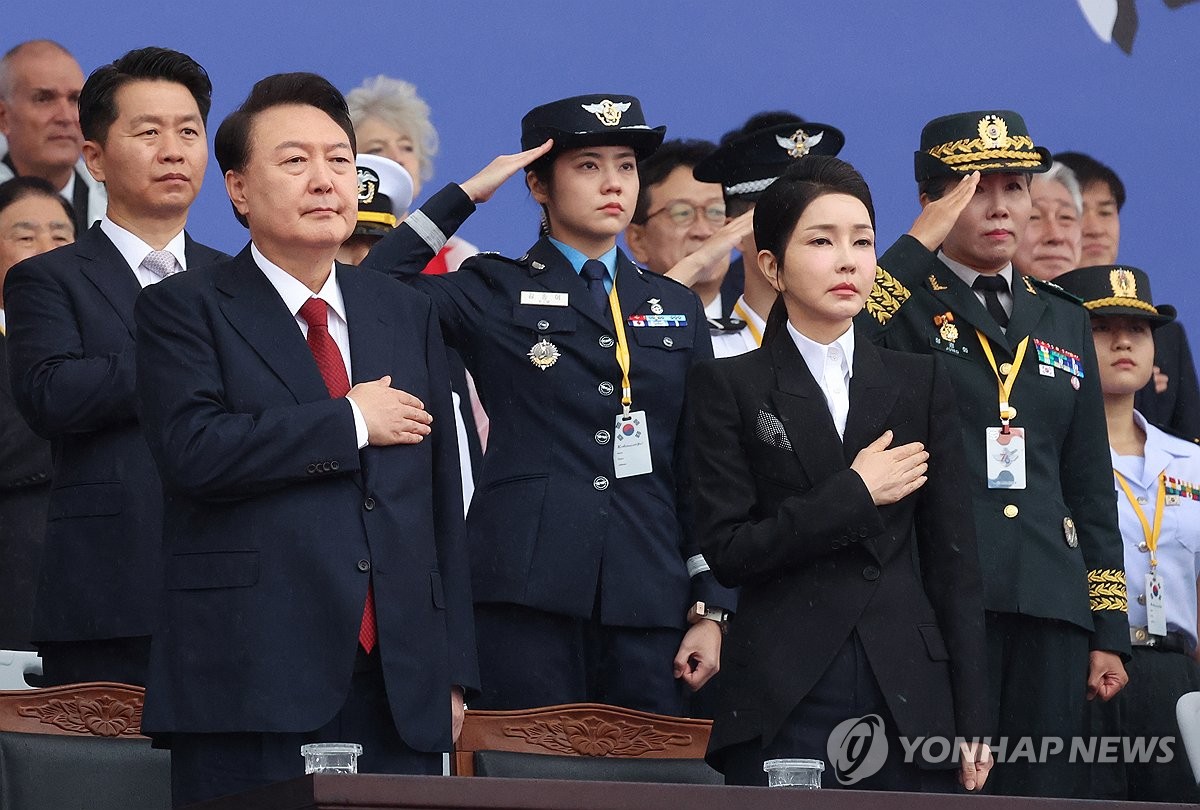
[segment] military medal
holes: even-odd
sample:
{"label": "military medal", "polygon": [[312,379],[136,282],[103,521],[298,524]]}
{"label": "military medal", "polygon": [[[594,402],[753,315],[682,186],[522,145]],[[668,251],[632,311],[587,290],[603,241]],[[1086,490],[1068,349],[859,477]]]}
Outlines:
{"label": "military medal", "polygon": [[527,355],[535,367],[543,371],[554,365],[560,357],[560,353],[557,347],[549,341],[544,338],[532,346]]}
{"label": "military medal", "polygon": [[933,319],[934,324],[940,326],[939,333],[941,338],[949,343],[954,343],[958,340],[959,334],[957,327],[954,323],[954,317],[952,312],[948,311],[941,315],[935,315]]}

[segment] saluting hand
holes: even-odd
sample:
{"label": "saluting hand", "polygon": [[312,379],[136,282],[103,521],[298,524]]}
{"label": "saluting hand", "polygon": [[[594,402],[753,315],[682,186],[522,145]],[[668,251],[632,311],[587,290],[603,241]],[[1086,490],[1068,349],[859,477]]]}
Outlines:
{"label": "saluting hand", "polygon": [[972,198],[980,179],[980,173],[976,171],[965,176],[950,190],[938,200],[932,200],[926,203],[908,233],[919,241],[930,251],[935,251],[944,241],[956,223],[960,215]]}
{"label": "saluting hand", "polygon": [[459,184],[463,191],[477,204],[488,201],[503,183],[520,170],[526,167],[549,151],[553,144],[553,140],[548,140],[540,146],[515,154],[498,156],[471,178]]}
{"label": "saluting hand", "polygon": [[893,436],[892,430],[887,430],[877,439],[858,453],[851,467],[863,480],[876,506],[895,503],[915,491],[926,483],[929,455],[921,442],[915,442],[889,449]]}
{"label": "saluting hand", "polygon": [[676,263],[665,275],[689,287],[695,284],[716,280],[728,270],[731,252],[753,229],[753,209],[730,220],[706,240],[693,252]]}
{"label": "saluting hand", "polygon": [[432,416],[424,410],[424,405],[418,398],[404,391],[391,388],[391,376],[385,376],[377,380],[356,384],[347,395],[359,408],[367,425],[369,445],[378,446],[419,443],[431,430]]}

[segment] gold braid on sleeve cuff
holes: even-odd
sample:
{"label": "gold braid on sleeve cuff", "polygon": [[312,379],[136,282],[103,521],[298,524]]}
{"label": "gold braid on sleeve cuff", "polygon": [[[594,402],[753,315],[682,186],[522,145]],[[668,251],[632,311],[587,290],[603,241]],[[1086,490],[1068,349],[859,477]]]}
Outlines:
{"label": "gold braid on sleeve cuff", "polygon": [[1120,569],[1096,569],[1088,571],[1088,583],[1090,607],[1091,611],[1114,610],[1128,612],[1126,583],[1124,571]]}
{"label": "gold braid on sleeve cuff", "polygon": [[877,266],[873,287],[866,302],[865,307],[868,313],[878,321],[881,325],[885,325],[910,296],[910,291],[890,274],[881,267]]}

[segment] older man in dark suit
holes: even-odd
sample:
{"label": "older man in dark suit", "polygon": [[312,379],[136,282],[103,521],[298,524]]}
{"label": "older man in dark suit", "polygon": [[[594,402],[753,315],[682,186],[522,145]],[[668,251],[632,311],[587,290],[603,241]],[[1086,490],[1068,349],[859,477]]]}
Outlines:
{"label": "older man in dark suit", "polygon": [[354,227],[358,208],[354,137],[344,100],[332,85],[313,74],[283,74],[263,79],[216,133],[215,149],[235,212],[250,229],[251,243],[236,258],[154,287],[138,301],[138,389],[148,442],[162,475],[165,494],[165,604],[153,644],[144,729],[170,738],[175,804],[186,804],[302,774],[301,743],[346,740],[363,744],[360,771],[435,773],[461,722],[464,691],[478,687],[454,420],[444,350],[430,300],[388,278],[334,263],[337,251]]}
{"label": "older man in dark suit", "polygon": [[187,55],[157,47],[132,51],[90,75],[79,98],[88,170],[109,187],[106,217],[71,244],[21,263],[9,273],[5,285],[10,371],[14,400],[31,427],[53,443],[55,464],[47,536],[34,613],[33,639],[43,655],[46,684],[99,680],[144,684],[151,626],[157,615],[160,586],[161,486],[140,428],[134,400],[134,302],[141,290],[168,275],[218,260],[223,254],[194,242],[184,230],[189,207],[199,190],[207,162],[205,124],[212,88],[204,69]]}

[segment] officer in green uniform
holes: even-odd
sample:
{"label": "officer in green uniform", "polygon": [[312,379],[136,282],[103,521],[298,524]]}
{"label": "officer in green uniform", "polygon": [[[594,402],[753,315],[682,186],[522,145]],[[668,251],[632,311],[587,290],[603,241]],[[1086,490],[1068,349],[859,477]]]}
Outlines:
{"label": "officer in green uniform", "polygon": [[1077,300],[1053,285],[1016,273],[1010,262],[1031,211],[1029,177],[1050,168],[1050,153],[1034,144],[1020,115],[1006,110],[966,112],[936,119],[925,126],[914,162],[923,210],[913,227],[880,258],[875,283],[861,320],[879,344],[895,349],[933,354],[943,363],[957,392],[969,472],[962,494],[973,501],[984,581],[989,650],[990,692],[999,761],[988,791],[1010,795],[1083,796],[1083,768],[1070,766],[1071,737],[1083,734],[1084,699],[1111,699],[1128,681],[1122,663],[1129,655],[1123,558],[1106,446],[1094,438],[1105,434],[1105,418],[1088,316]]}

